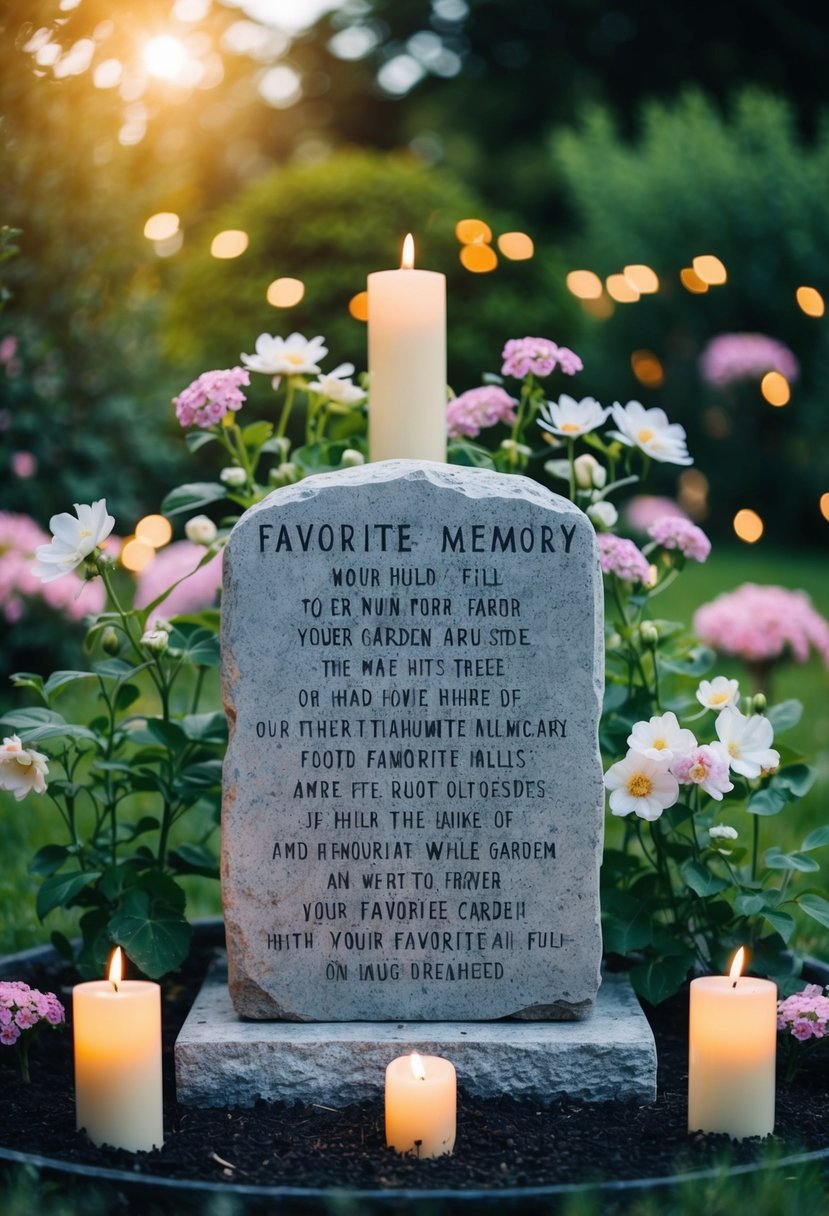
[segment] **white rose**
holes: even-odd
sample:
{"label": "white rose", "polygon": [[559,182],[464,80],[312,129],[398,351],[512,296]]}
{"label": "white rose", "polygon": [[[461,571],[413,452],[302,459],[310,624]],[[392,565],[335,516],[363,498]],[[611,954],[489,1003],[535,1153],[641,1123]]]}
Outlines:
{"label": "white rose", "polygon": [[193,543],[205,546],[209,546],[216,539],[217,529],[213,521],[204,515],[198,515],[188,520],[185,525],[185,536]]}
{"label": "white rose", "polygon": [[615,507],[612,503],[605,501],[600,501],[589,506],[586,513],[598,530],[608,530],[615,526],[618,519],[618,513]]}
{"label": "white rose", "polygon": [[222,469],[219,475],[221,482],[226,485],[233,488],[241,488],[246,484],[247,476],[244,470],[237,466],[232,466]]}
{"label": "white rose", "polygon": [[592,454],[584,453],[575,459],[574,464],[575,476],[578,487],[582,489],[603,488],[606,482],[607,471]]}

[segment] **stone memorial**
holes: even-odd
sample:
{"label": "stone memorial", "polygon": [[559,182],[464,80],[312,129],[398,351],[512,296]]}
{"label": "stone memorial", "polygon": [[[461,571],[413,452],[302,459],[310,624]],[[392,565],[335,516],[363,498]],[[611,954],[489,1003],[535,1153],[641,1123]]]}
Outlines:
{"label": "stone memorial", "polygon": [[223,694],[231,732],[224,772],[222,871],[230,992],[237,1016],[292,1021],[476,1021],[505,1018],[574,1019],[590,1011],[599,987],[601,950],[598,885],[604,799],[597,736],[603,689],[602,592],[594,529],[577,507],[527,478],[428,462],[390,461],[312,477],[274,492],[242,516],[226,545],[223,599]]}

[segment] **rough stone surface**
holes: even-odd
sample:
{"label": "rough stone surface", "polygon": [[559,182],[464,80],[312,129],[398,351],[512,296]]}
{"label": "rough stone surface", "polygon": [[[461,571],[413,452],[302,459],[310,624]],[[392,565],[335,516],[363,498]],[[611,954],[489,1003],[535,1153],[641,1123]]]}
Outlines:
{"label": "rough stone surface", "polygon": [[449,1057],[456,1067],[459,1086],[474,1095],[532,1098],[546,1105],[565,1095],[587,1102],[622,1100],[654,1101],[656,1096],[656,1051],[650,1027],[625,976],[607,975],[590,1016],[578,1022],[559,1022],[327,1023],[244,1022],[236,1016],[229,997],[224,966],[221,961],[209,974],[180,1034],[175,1047],[178,1101],[195,1106],[252,1105],[256,1100],[316,1102],[334,1107],[376,1096],[382,1088],[385,1066],[392,1058],[415,1051]]}
{"label": "rough stone surface", "polygon": [[593,527],[577,507],[526,478],[424,462],[392,461],[314,477],[275,492],[241,517],[226,550],[223,609],[223,688],[231,735],[224,771],[223,889],[231,995],[238,1014],[299,1021],[476,1020],[507,1016],[578,1017],[588,1011],[598,988],[601,951],[598,894],[603,799],[597,738],[603,678],[600,578]]}

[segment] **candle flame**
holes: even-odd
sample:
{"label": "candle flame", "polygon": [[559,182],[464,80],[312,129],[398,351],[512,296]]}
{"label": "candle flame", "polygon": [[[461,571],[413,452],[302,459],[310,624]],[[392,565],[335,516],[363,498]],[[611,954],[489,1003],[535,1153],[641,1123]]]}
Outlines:
{"label": "candle flame", "polygon": [[426,1081],[426,1073],[423,1061],[418,1053],[413,1053],[410,1058],[410,1062],[413,1075],[418,1079]]}
{"label": "candle flame", "polygon": [[412,234],[408,233],[404,241],[401,262],[401,268],[406,269],[410,269],[414,268],[414,242]]}
{"label": "candle flame", "polygon": [[740,947],[734,957],[729,974],[729,978],[736,984],[737,979],[741,977],[745,956],[745,951],[744,947]]}
{"label": "candle flame", "polygon": [[112,956],[108,976],[109,981],[117,993],[122,977],[122,952],[120,947],[116,947]]}

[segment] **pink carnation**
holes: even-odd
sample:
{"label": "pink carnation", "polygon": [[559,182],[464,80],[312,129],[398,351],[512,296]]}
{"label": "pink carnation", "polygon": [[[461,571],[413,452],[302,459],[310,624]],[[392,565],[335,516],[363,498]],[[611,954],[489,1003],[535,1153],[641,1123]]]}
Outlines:
{"label": "pink carnation", "polygon": [[722,654],[733,655],[749,662],[773,660],[788,654],[798,663],[806,662],[812,647],[829,667],[829,622],[815,610],[805,591],[793,591],[777,586],[746,583],[729,593],[724,593],[698,609],[693,620],[694,630],[703,642]]}
{"label": "pink carnation", "polygon": [[222,581],[222,553],[216,553],[202,568],[196,569],[205,555],[204,548],[183,539],[167,546],[138,574],[135,608],[145,607],[179,580],[183,579],[156,608],[148,624],[150,628],[157,619],[198,612],[214,604]]}
{"label": "pink carnation", "polygon": [[646,558],[632,541],[608,532],[597,533],[600,565],[603,572],[607,574],[614,574],[624,580],[646,582],[650,579],[650,567]]}
{"label": "pink carnation", "polygon": [[496,386],[484,386],[464,392],[448,402],[446,412],[447,433],[452,438],[468,437],[474,439],[483,429],[500,422],[512,425],[516,419],[515,411],[516,399],[512,398],[503,388]]}
{"label": "pink carnation", "polygon": [[238,411],[246,399],[239,386],[249,385],[249,372],[241,367],[227,370],[216,370],[203,373],[177,396],[173,400],[179,422],[184,428],[194,424],[202,428],[207,428],[220,422],[229,410]]}
{"label": "pink carnation", "polygon": [[799,378],[799,363],[789,348],[777,340],[758,333],[730,333],[717,336],[709,341],[700,356],[699,365],[702,378],[713,387],[724,387],[742,380],[759,379],[769,371],[778,371],[790,382]]}
{"label": "pink carnation", "polygon": [[526,337],[507,340],[502,352],[502,374],[521,378],[530,374],[543,377],[552,373],[558,365],[564,374],[572,376],[583,369],[582,359],[568,348],[559,346],[549,339]]}
{"label": "pink carnation", "polygon": [[800,992],[778,1002],[778,1029],[789,1032],[797,1039],[802,1042],[810,1038],[822,1039],[829,1034],[829,996],[825,995],[820,985],[808,985]]}
{"label": "pink carnation", "polygon": [[650,537],[665,549],[677,549],[685,556],[701,563],[705,562],[711,551],[711,542],[704,532],[690,521],[676,515],[667,515],[655,520],[647,530]]}
{"label": "pink carnation", "polygon": [[645,534],[653,523],[668,516],[683,519],[689,518],[683,509],[672,499],[660,496],[642,494],[632,497],[624,507],[624,517],[627,524],[633,531]]}

